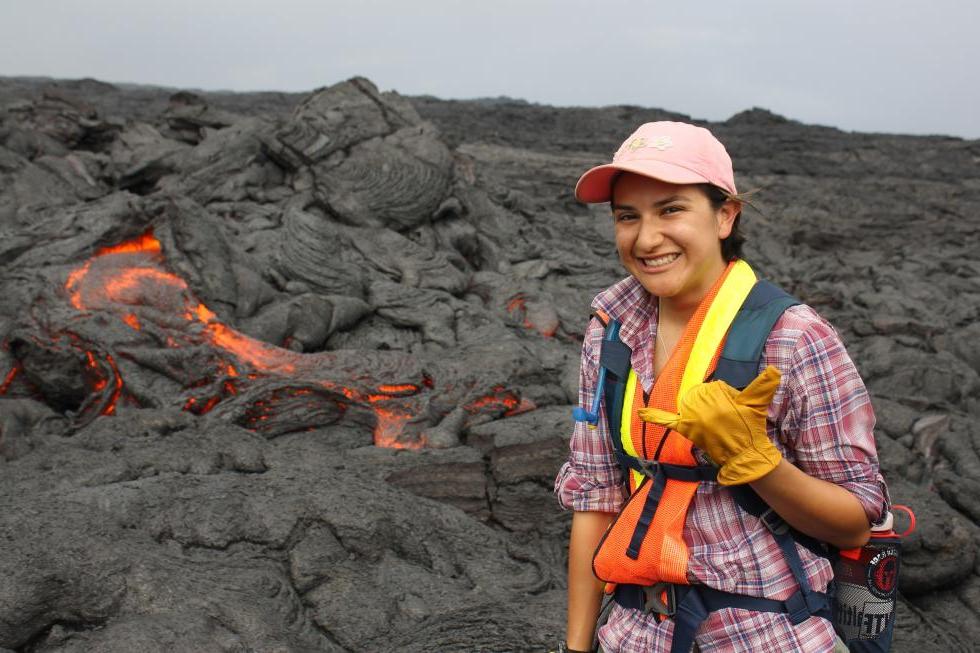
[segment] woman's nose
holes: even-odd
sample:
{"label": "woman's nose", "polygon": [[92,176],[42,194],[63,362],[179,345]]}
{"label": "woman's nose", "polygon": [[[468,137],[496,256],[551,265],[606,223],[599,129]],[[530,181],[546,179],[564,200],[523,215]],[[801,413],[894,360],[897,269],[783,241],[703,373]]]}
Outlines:
{"label": "woman's nose", "polygon": [[636,248],[642,252],[652,251],[662,243],[663,239],[663,233],[657,217],[651,216],[644,216],[641,220],[639,232],[636,241]]}

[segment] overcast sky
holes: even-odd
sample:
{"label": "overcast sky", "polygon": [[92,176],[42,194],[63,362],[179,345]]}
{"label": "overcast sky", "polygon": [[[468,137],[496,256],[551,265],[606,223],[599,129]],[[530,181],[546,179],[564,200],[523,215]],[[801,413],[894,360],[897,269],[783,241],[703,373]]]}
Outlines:
{"label": "overcast sky", "polygon": [[637,0],[441,0],[163,0],[155,3],[135,0],[0,0],[0,75],[39,75],[208,89],[302,91],[363,74],[384,90],[458,98],[505,95],[555,105],[634,104],[671,110],[710,120],[723,120],[744,109],[760,106],[794,119],[850,130],[949,134],[980,139],[980,3],[975,0],[702,0],[698,2]]}

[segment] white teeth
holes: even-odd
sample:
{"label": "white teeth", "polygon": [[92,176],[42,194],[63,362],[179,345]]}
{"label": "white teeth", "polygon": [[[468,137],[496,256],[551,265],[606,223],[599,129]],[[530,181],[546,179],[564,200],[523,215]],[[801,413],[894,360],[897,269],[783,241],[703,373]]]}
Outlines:
{"label": "white teeth", "polygon": [[656,267],[668,264],[679,257],[679,253],[673,253],[656,258],[650,259],[642,259],[645,266],[652,267]]}

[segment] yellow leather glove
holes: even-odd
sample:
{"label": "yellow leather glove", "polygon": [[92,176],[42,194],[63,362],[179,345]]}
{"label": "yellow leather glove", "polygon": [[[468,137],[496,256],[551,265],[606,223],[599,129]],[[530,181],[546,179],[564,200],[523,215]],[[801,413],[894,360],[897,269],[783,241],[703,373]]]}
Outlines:
{"label": "yellow leather glove", "polygon": [[777,368],[769,366],[741,392],[722,381],[704,383],[690,389],[682,399],[679,414],[653,408],[639,409],[639,415],[643,420],[660,424],[676,431],[690,440],[720,466],[718,482],[723,485],[736,485],[752,482],[767,474],[777,466],[783,456],[767,436],[766,427],[767,410],[779,385],[781,374]]}

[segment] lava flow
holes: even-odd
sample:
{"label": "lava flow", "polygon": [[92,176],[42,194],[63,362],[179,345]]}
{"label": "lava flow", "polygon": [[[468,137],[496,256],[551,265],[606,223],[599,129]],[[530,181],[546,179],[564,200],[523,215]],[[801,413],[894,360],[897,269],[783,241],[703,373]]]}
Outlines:
{"label": "lava flow", "polygon": [[11,368],[0,385],[0,396],[4,395],[7,391],[17,376],[20,369],[19,365],[16,365]]}
{"label": "lava flow", "polygon": [[[246,375],[249,380],[262,375],[294,377],[305,355],[268,344],[245,335],[221,323],[214,312],[193,298],[186,281],[162,268],[163,258],[161,244],[150,231],[140,237],[116,246],[101,249],[91,259],[68,275],[65,287],[72,305],[79,310],[101,309],[118,315],[121,321],[133,330],[141,331],[144,327],[136,311],[150,309],[198,324],[208,341],[255,371]],[[350,400],[370,406],[376,416],[375,445],[400,448],[422,446],[423,442],[403,442],[398,439],[404,425],[413,415],[396,401],[419,394],[424,386],[432,388],[431,380],[423,378],[420,383],[379,384],[373,391],[362,391],[324,380],[311,381]],[[113,357],[107,354],[101,360],[93,351],[85,351],[87,367],[94,371],[93,390],[102,392],[111,381],[99,371],[108,368],[112,373],[112,393],[100,412],[109,415],[114,413],[125,385]],[[227,378],[221,383],[221,394],[208,397],[191,397],[184,402],[183,409],[200,415],[210,411],[223,399],[238,392],[237,383],[243,381],[235,364],[225,360],[219,367]],[[181,346],[168,334],[165,340],[170,347]],[[4,382],[4,388],[8,386],[16,373],[16,367]],[[303,371],[311,371],[311,365],[306,364]],[[254,419],[268,419],[264,413]],[[207,385],[210,380],[204,379],[199,385]],[[294,389],[295,394],[303,393],[303,389]]]}
{"label": "lava flow", "polygon": [[557,331],[558,326],[557,321],[551,321],[545,324],[537,324],[532,321],[528,314],[527,300],[523,293],[518,293],[509,300],[506,305],[506,312],[516,320],[521,321],[523,327],[527,329],[531,329],[535,330],[543,336],[547,338],[554,337]]}

